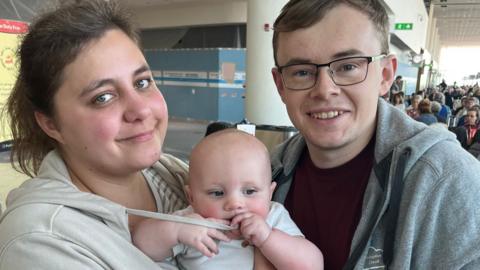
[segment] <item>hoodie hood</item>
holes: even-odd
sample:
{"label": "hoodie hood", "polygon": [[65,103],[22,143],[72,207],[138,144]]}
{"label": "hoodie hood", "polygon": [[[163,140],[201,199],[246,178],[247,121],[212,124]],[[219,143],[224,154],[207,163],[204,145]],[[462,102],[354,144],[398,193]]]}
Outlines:
{"label": "hoodie hood", "polygon": [[[395,159],[400,153],[409,148],[411,153],[404,170],[408,171],[422,155],[434,145],[444,140],[459,144],[454,134],[441,126],[428,126],[409,117],[401,110],[392,106],[380,98],[378,104],[375,149],[375,163],[379,163],[389,155],[393,150]],[[283,172],[284,177],[289,178],[295,167],[298,160],[306,146],[305,139],[301,134],[297,134],[277,147],[272,154],[272,174],[275,176]]]}
{"label": "hoodie hood", "polygon": [[130,238],[128,223],[128,217],[125,207],[97,195],[81,191],[72,183],[66,167],[58,152],[54,150],[49,153],[42,162],[37,177],[26,181],[20,186],[10,192],[7,198],[7,207],[0,218],[0,222],[11,212],[17,208],[29,204],[48,204],[61,205],[75,209],[79,211],[87,213],[102,221],[113,230],[127,239]]}
{"label": "hoodie hood", "polygon": [[428,126],[409,117],[406,119],[406,114],[397,108],[394,108],[382,99],[379,99],[377,121],[375,149],[375,161],[378,163],[389,155],[393,150],[394,160],[401,153],[409,148],[410,154],[404,171],[409,171],[416,161],[435,145],[442,141],[448,141],[455,144],[459,144],[454,134],[444,127],[437,125]]}

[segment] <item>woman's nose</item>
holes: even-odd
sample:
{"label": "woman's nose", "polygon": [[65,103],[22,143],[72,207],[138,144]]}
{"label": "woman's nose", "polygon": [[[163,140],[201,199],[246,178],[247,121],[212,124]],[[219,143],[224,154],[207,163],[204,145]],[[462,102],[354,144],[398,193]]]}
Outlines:
{"label": "woman's nose", "polygon": [[137,92],[125,96],[125,110],[124,115],[125,121],[129,122],[142,121],[148,117],[151,113],[151,109],[148,105],[148,101],[146,96],[144,96]]}

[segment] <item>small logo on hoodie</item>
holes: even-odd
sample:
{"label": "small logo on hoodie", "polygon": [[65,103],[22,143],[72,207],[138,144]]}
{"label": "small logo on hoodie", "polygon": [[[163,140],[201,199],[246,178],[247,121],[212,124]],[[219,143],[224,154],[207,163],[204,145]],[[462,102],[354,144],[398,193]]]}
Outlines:
{"label": "small logo on hoodie", "polygon": [[369,247],[368,253],[365,261],[364,270],[377,270],[386,269],[386,268],[383,261],[383,249],[376,249],[373,247]]}

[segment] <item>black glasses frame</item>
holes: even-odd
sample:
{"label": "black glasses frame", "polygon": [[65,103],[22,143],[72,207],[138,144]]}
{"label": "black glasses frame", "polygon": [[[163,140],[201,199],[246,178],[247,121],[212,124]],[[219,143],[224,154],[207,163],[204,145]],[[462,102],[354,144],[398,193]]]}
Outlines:
{"label": "black glasses frame", "polygon": [[[333,82],[338,86],[348,86],[358,84],[364,81],[368,74],[368,67],[370,63],[387,57],[386,53],[374,56],[354,56],[337,59],[327,63],[322,64],[308,63],[295,63],[282,66],[277,66],[278,71],[281,75],[284,86],[288,89],[296,91],[307,90],[315,86],[317,82],[318,78],[318,69],[322,67],[328,67],[328,73]],[[367,60],[367,67],[364,78],[361,81],[349,84],[338,84],[335,80],[333,76],[333,72],[329,66],[333,63],[350,59],[357,59],[359,58]],[[304,88],[289,88],[285,82],[282,71],[285,68],[292,66],[296,66],[299,65],[308,65],[315,66],[317,71],[314,83],[310,87]]]}

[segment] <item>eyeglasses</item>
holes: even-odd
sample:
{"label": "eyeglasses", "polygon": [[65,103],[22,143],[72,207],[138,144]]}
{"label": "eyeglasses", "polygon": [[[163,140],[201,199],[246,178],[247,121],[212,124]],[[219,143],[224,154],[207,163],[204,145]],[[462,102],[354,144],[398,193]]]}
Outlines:
{"label": "eyeglasses", "polygon": [[291,64],[277,67],[280,73],[285,87],[291,90],[306,90],[311,88],[316,84],[318,76],[319,68],[324,67],[328,67],[328,73],[334,83],[339,86],[347,86],[357,84],[362,82],[366,79],[368,72],[368,67],[369,63],[385,58],[388,55],[382,54],[377,56],[359,56],[343,58],[339,59],[323,64],[304,63],[298,64]]}

